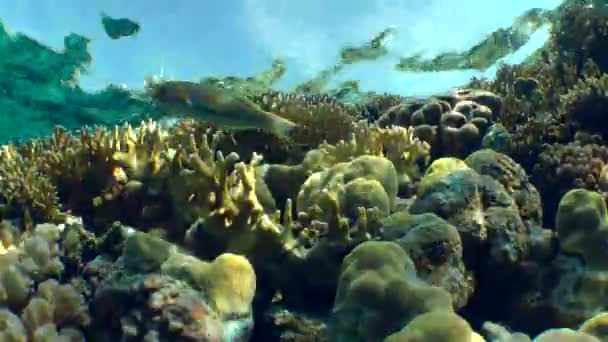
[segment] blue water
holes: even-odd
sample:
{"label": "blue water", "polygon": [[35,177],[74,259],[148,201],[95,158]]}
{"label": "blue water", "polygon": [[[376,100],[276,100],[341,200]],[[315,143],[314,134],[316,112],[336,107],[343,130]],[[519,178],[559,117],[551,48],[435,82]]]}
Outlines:
{"label": "blue water", "polygon": [[[431,55],[450,50],[463,50],[473,45],[494,29],[511,25],[514,17],[533,7],[553,8],[559,0],[518,0],[514,1],[486,0],[455,1],[449,0],[313,0],[301,1],[279,0],[239,0],[215,1],[175,0],[171,1],[125,0],[6,0],[0,2],[0,17],[12,30],[22,32],[59,49],[63,46],[63,37],[71,32],[77,32],[92,39],[91,49],[95,59],[90,74],[83,77],[81,85],[86,89],[99,89],[111,83],[124,84],[132,88],[142,87],[144,76],[159,73],[162,68],[169,78],[190,80],[216,75],[248,76],[267,68],[273,58],[286,58],[289,72],[279,85],[285,89],[311,76],[335,62],[340,46],[361,43],[391,24],[397,26],[397,33],[389,46],[390,54],[381,60],[370,63],[362,63],[344,71],[336,80],[359,79],[363,90],[387,91],[403,94],[424,94],[447,89],[462,84],[477,72],[463,71],[435,74],[402,74],[392,69],[399,56],[414,51]],[[102,31],[99,14],[103,11],[114,17],[128,17],[141,23],[142,29],[138,36],[112,41]],[[542,44],[545,35],[541,32],[516,59]]]}

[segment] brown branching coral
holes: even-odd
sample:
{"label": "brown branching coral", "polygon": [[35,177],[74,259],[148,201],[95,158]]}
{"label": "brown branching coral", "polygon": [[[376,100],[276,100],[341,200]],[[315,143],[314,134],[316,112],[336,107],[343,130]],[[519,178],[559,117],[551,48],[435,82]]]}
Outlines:
{"label": "brown branching coral", "polygon": [[[292,160],[299,160],[299,151],[287,138],[275,135],[270,132],[258,130],[242,130],[230,131],[222,128],[223,133],[217,147],[226,153],[236,152],[243,160],[249,160],[254,153],[263,155],[265,162],[272,163],[284,163]],[[199,137],[205,134],[210,135],[219,130],[202,121],[188,120],[181,120],[175,126],[171,128],[168,142],[169,146],[187,145],[190,134]]]}
{"label": "brown branching coral", "polygon": [[564,7],[562,10],[556,24],[552,30],[551,40],[557,52],[563,60],[568,60],[574,64],[578,70],[582,70],[585,63],[590,59],[594,61],[598,64],[599,70],[603,72],[608,71],[608,54],[605,48],[605,42],[608,37],[608,10],[605,6],[600,7],[592,6],[578,6],[572,5]]}
{"label": "brown branching coral", "polygon": [[291,136],[295,143],[311,146],[315,146],[324,141],[334,143],[347,138],[352,131],[352,125],[358,117],[359,112],[355,106],[351,106],[338,103],[335,98],[324,95],[294,95],[275,92],[269,92],[254,99],[256,103],[260,104],[263,109],[274,113],[295,123],[299,126]]}
{"label": "brown branching coral", "polygon": [[10,209],[16,210],[22,218],[37,221],[54,221],[61,218],[61,213],[60,206],[55,187],[51,181],[43,174],[34,160],[25,158],[12,146],[4,146],[0,152],[0,197]]}
{"label": "brown branching coral", "polygon": [[572,87],[562,98],[562,111],[565,118],[572,123],[576,130],[584,130],[591,133],[597,133],[608,136],[608,125],[605,124],[605,118],[608,114],[608,75],[605,74],[600,77],[591,77],[581,80]]}
{"label": "brown branching coral", "polygon": [[[121,208],[120,203],[127,203],[124,197],[128,194],[132,195],[138,192],[145,183],[150,188],[154,182],[163,179],[159,175],[165,164],[164,153],[169,153],[171,149],[165,148],[166,133],[158,128],[154,122],[144,122],[136,130],[130,126],[118,127],[113,131],[100,127],[92,130],[84,129],[78,134],[73,134],[64,129],[59,128],[48,138],[21,145],[5,147],[0,160],[0,167],[3,181],[7,184],[1,188],[10,191],[11,197],[5,199],[25,201],[35,223],[58,219],[59,201],[63,205],[63,209],[73,211],[88,218],[107,214],[106,219],[113,220],[108,204],[114,209]],[[119,210],[114,214],[119,216],[125,212]],[[39,212],[43,206],[46,213]],[[133,208],[126,206],[127,210]]]}
{"label": "brown branching coral", "polygon": [[166,133],[153,122],[144,122],[135,129],[129,125],[117,127],[112,131],[101,127],[91,130],[84,130],[78,135],[74,135],[62,129],[57,129],[49,139],[33,143],[28,157],[37,159],[37,163],[44,174],[48,176],[57,187],[60,197],[67,208],[87,217],[98,217],[106,215],[108,220],[116,219],[109,214],[114,211],[120,216],[123,210],[112,210],[123,207],[139,214],[140,210],[125,203],[135,204],[143,186],[151,189],[163,177],[157,177],[164,167],[165,159],[163,154],[171,151],[165,148]]}
{"label": "brown branching coral", "polygon": [[403,97],[396,95],[385,94],[381,95],[374,96],[366,103],[358,106],[361,112],[360,116],[363,118],[373,122],[380,118],[387,110],[402,103],[405,99]]}

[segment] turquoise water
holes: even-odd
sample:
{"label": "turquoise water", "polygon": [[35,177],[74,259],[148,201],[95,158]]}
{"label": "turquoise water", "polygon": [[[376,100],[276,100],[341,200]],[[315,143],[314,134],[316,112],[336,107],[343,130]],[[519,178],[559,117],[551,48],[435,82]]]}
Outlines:
{"label": "turquoise water", "polygon": [[[76,84],[86,92],[98,91],[110,85],[125,86],[131,89],[142,89],[145,76],[161,74],[168,79],[195,80],[205,77],[252,76],[268,68],[272,60],[279,58],[285,61],[288,71],[274,86],[285,91],[311,78],[334,63],[341,48],[350,44],[360,44],[388,26],[396,26],[395,35],[388,44],[388,54],[375,61],[365,61],[345,68],[331,78],[326,87],[335,87],[347,80],[359,80],[361,90],[409,95],[424,95],[447,90],[467,82],[473,76],[480,75],[480,71],[460,71],[425,74],[395,72],[393,66],[401,55],[422,52],[429,55],[468,48],[494,29],[509,25],[515,16],[531,6],[550,8],[556,3],[546,0],[507,6],[502,2],[475,2],[456,4],[450,1],[421,2],[383,1],[326,5],[322,0],[299,6],[279,1],[236,1],[224,4],[192,4],[187,1],[175,2],[170,5],[151,6],[146,2],[132,2],[127,5],[119,1],[91,2],[84,6],[68,1],[22,1],[0,3],[1,20],[9,35],[23,34],[55,51],[62,51],[64,37],[74,32],[90,40],[87,48],[92,60],[82,66]],[[44,110],[30,114],[34,119],[29,121],[31,133],[5,132],[0,141],[43,133],[56,123],[71,127],[79,124],[70,122],[72,114],[49,113]],[[129,18],[141,24],[143,30],[134,36],[116,40],[110,39],[104,32],[99,18],[102,12],[119,17]],[[516,62],[542,44],[547,35],[541,30],[530,43],[509,60]],[[28,112],[12,116],[5,107],[1,120],[12,128],[27,122]],[[129,113],[100,114],[111,122],[123,120],[126,116],[143,114],[144,109],[132,108]],[[483,74],[492,75],[491,68]],[[108,118],[118,114],[118,119]],[[26,60],[17,63],[30,63]]]}

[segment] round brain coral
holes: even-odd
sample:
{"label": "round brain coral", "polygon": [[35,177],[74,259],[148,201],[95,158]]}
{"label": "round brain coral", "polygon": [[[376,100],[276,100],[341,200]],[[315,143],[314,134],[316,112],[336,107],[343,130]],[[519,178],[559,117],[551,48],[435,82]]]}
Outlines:
{"label": "round brain coral", "polygon": [[441,288],[429,285],[417,278],[414,263],[400,246],[392,242],[369,241],[358,246],[344,259],[335,301],[330,322],[330,340],[339,342],[344,341],[377,341],[397,331],[420,314],[437,310],[452,311],[451,295]]}
{"label": "round brain coral", "polygon": [[556,227],[562,250],[566,252],[581,255],[584,259],[587,265],[592,268],[605,269],[608,264],[608,256],[605,251],[605,242],[608,237],[608,221],[606,205],[603,198],[600,194],[582,189],[576,189],[568,192],[561,200],[558,208],[556,220]]}

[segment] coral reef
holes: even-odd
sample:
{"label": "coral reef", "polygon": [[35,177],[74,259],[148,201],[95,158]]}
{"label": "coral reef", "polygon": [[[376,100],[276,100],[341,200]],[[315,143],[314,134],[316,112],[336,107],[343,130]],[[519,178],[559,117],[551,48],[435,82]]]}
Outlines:
{"label": "coral reef", "polygon": [[608,133],[608,127],[601,124],[603,117],[608,110],[608,76],[604,75],[600,77],[592,77],[584,79],[575,84],[563,97],[562,102],[562,111],[565,118],[572,123],[575,130],[583,130],[592,133],[602,134],[605,138]]}
{"label": "coral reef", "polygon": [[347,139],[352,131],[352,127],[360,111],[355,107],[339,103],[334,98],[323,95],[296,95],[277,92],[269,92],[258,95],[254,100],[262,109],[272,112],[297,124],[298,128],[290,135],[295,144],[304,144],[313,147],[324,141],[335,143],[343,139]]}
{"label": "coral reef", "polygon": [[[606,339],[607,239],[608,154],[606,150],[606,63],[601,45],[605,32],[605,7],[582,6],[568,0],[551,13],[529,12],[520,25],[542,18],[554,23],[550,40],[535,57],[518,66],[502,65],[493,80],[474,79],[463,89],[420,99],[361,92],[355,80],[325,93],[316,90],[348,64],[382,56],[386,31],[360,49],[346,49],[339,66],[291,93],[271,89],[287,68],[280,59],[256,77],[202,78],[200,87],[213,86],[220,95],[230,92],[250,105],[294,123],[298,127],[283,136],[257,129],[236,129],[193,119],[168,123],[162,112],[149,113],[155,120],[115,125],[126,112],[145,109],[145,95],[117,87],[89,95],[78,88],[78,74],[90,61],[85,37],[69,35],[63,52],[56,52],[24,36],[0,32],[0,39],[12,48],[28,46],[41,64],[20,70],[28,77],[11,77],[25,57],[17,52],[0,78],[0,105],[10,109],[28,102],[44,113],[54,107],[66,127],[42,134],[34,123],[31,132],[37,139],[6,144],[0,150],[0,341],[405,341],[598,341]],[[488,40],[469,62],[481,67],[510,49],[488,50]],[[494,43],[526,41],[528,32],[517,25]]]}

